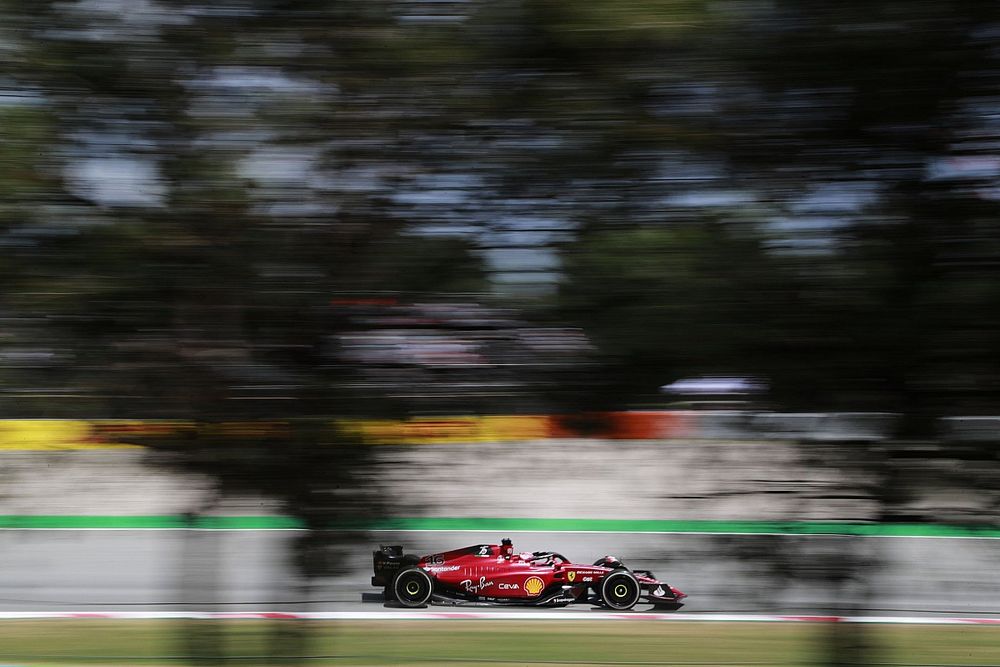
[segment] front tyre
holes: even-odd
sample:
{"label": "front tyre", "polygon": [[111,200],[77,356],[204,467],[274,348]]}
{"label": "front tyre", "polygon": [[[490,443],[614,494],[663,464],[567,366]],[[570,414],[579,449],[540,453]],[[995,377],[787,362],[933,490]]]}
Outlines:
{"label": "front tyre", "polygon": [[406,607],[420,607],[426,605],[431,596],[433,589],[433,582],[428,574],[419,567],[411,567],[400,571],[393,582],[392,591],[399,603]]}
{"label": "front tyre", "polygon": [[600,595],[604,605],[613,610],[628,610],[634,607],[640,599],[641,587],[633,574],[626,570],[617,570],[607,575],[600,584]]}

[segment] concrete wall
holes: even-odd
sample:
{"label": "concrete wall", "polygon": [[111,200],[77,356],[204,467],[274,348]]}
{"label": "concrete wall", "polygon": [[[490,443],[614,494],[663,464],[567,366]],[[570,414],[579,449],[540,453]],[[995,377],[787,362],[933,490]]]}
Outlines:
{"label": "concrete wall", "polygon": [[[390,511],[399,516],[555,518],[767,520],[780,521],[830,520],[875,521],[882,519],[963,523],[1000,523],[1000,462],[940,457],[899,456],[882,448],[860,443],[800,443],[784,441],[625,441],[560,439],[523,442],[374,447],[376,465],[368,473],[368,485],[382,489],[391,504]],[[0,514],[170,514],[196,510],[212,500],[211,480],[166,470],[144,449],[35,452],[7,451],[0,458]],[[278,512],[272,503],[258,497],[223,498],[217,513],[265,515]]]}

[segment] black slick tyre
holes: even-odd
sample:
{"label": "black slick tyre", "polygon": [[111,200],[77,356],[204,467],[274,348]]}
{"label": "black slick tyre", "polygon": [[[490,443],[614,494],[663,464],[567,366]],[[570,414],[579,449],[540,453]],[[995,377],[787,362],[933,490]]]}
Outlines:
{"label": "black slick tyre", "polygon": [[634,607],[640,598],[641,592],[640,586],[634,575],[625,569],[612,571],[600,582],[600,596],[604,605],[611,609],[621,611],[628,610]]}
{"label": "black slick tyre", "polygon": [[392,586],[392,591],[395,598],[400,604],[406,607],[420,607],[426,605],[430,598],[433,591],[433,582],[428,574],[419,567],[410,567],[398,572]]}

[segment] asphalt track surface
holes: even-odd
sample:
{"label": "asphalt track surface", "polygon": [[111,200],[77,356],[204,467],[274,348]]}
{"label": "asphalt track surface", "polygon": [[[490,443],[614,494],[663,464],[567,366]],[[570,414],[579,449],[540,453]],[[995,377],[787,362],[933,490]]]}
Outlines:
{"label": "asphalt track surface", "polygon": [[[123,530],[11,530],[0,531],[0,612],[253,612],[398,615],[400,609],[364,599],[377,591],[370,586],[371,551],[380,544],[402,544],[409,553],[429,553],[511,537],[518,551],[556,550],[575,561],[589,563],[606,554],[616,555],[632,567],[653,570],[657,576],[691,595],[683,614],[757,613],[794,614],[974,616],[1000,618],[1000,540],[993,539],[843,538],[820,536],[726,536],[678,534],[590,533],[516,533],[501,535],[478,531],[373,533],[368,541],[345,546],[328,555],[339,574],[305,583],[293,574],[294,546],[304,533],[295,531]],[[580,605],[565,609],[517,608],[518,614],[575,617],[591,608]],[[841,577],[836,568],[846,560],[867,563],[864,576]],[[464,607],[460,610],[501,617],[511,608]],[[432,607],[433,612],[447,612],[449,607]]]}

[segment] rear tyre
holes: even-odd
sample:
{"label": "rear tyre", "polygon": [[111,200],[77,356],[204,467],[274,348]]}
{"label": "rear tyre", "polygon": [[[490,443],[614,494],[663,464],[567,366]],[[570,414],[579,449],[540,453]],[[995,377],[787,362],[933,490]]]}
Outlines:
{"label": "rear tyre", "polygon": [[641,593],[640,585],[634,576],[628,570],[617,570],[607,575],[600,584],[600,593],[603,604],[613,610],[628,610],[634,607],[639,600]]}
{"label": "rear tyre", "polygon": [[426,572],[418,567],[410,567],[399,572],[394,581],[392,587],[393,595],[400,604],[406,607],[420,607],[426,605],[430,598],[433,590],[433,582]]}

